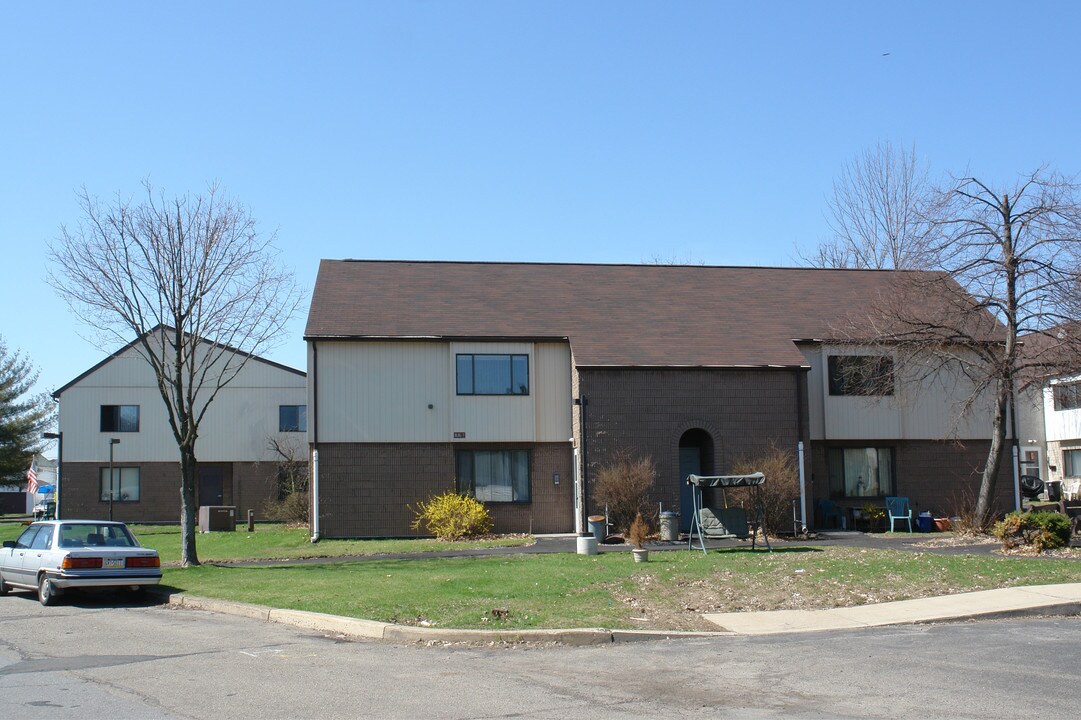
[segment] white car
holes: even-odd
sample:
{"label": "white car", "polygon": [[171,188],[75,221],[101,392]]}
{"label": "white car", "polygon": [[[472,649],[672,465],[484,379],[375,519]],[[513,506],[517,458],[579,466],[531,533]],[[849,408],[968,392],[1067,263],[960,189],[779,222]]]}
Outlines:
{"label": "white car", "polygon": [[102,587],[126,587],[136,591],[160,582],[162,575],[157,551],[141,546],[124,523],[92,520],[51,520],[32,523],[15,541],[5,541],[0,552],[0,595],[6,594],[12,589],[36,590],[42,605],[51,605],[64,590],[71,588]]}

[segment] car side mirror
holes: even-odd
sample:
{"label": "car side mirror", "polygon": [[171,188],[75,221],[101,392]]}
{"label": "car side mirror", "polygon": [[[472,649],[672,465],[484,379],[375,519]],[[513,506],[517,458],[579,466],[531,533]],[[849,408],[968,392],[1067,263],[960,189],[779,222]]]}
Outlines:
{"label": "car side mirror", "polygon": [[3,543],[3,547],[6,548],[14,548],[16,544],[16,542],[12,540],[10,541],[4,541]]}

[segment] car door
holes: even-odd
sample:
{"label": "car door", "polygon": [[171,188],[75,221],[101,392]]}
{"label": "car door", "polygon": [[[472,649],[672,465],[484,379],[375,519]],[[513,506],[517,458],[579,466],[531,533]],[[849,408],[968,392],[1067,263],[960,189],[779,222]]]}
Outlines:
{"label": "car door", "polygon": [[39,531],[33,538],[22,559],[22,582],[31,585],[36,585],[38,571],[46,562],[51,552],[52,538],[55,529],[53,525],[42,525]]}
{"label": "car door", "polygon": [[17,584],[27,584],[23,568],[26,553],[30,551],[30,546],[41,529],[41,525],[31,525],[16,540],[14,548],[6,549],[0,560],[3,564],[0,568],[6,582]]}

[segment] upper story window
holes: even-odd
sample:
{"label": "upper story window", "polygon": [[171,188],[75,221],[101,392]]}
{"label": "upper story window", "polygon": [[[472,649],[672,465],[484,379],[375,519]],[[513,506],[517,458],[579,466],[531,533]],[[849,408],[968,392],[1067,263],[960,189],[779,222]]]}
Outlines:
{"label": "upper story window", "polygon": [[306,432],[306,405],[281,405],[279,408],[279,432]]}
{"label": "upper story window", "polygon": [[1068,383],[1060,383],[1052,385],[1052,391],[1055,411],[1071,410],[1081,408],[1081,382],[1070,382]]}
{"label": "upper story window", "polygon": [[528,354],[457,354],[456,359],[457,395],[529,395],[529,369]]}
{"label": "upper story window", "polygon": [[102,405],[100,411],[100,431],[105,432],[139,432],[140,405]]}
{"label": "upper story window", "polygon": [[828,359],[828,372],[829,394],[837,396],[890,396],[894,394],[894,371],[892,358],[880,355],[852,355],[836,356],[830,355]]}

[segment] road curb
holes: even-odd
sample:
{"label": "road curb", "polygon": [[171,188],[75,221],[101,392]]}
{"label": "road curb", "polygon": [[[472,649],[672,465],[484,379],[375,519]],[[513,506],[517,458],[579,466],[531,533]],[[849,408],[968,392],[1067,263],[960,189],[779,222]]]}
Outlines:
{"label": "road curb", "polygon": [[272,608],[266,606],[160,591],[156,594],[166,603],[174,606],[273,622],[307,630],[359,639],[376,640],[393,643],[495,643],[499,644],[552,643],[574,646],[589,646],[683,638],[730,636],[731,632],[701,632],[626,630],[612,630],[600,628],[497,630],[486,630],[414,627],[307,611]]}

